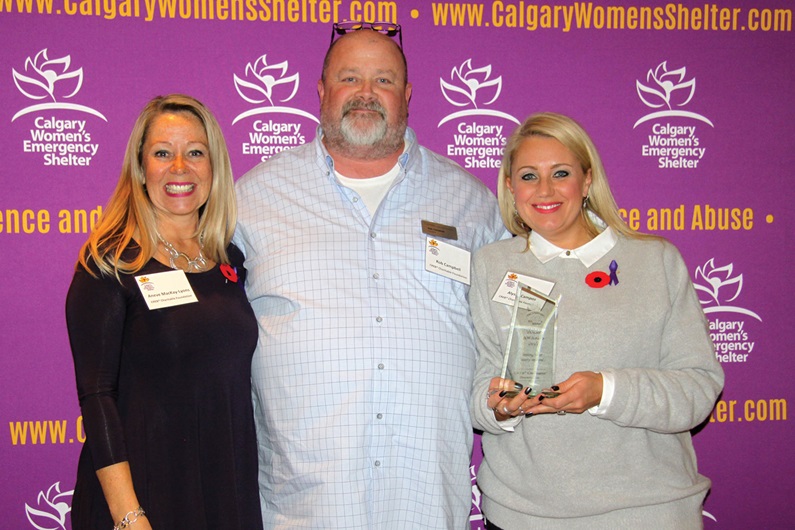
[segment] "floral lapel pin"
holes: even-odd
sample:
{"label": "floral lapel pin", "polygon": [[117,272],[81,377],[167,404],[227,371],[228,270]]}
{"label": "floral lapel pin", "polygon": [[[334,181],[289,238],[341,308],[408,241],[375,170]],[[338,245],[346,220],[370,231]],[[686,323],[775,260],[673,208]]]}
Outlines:
{"label": "floral lapel pin", "polygon": [[586,284],[593,288],[602,288],[608,285],[617,285],[619,282],[617,274],[618,268],[616,260],[612,260],[609,266],[610,273],[609,274],[602,271],[595,271],[588,274],[585,279]]}
{"label": "floral lapel pin", "polygon": [[238,281],[238,276],[235,268],[227,264],[220,264],[220,270],[226,279],[235,283]]}

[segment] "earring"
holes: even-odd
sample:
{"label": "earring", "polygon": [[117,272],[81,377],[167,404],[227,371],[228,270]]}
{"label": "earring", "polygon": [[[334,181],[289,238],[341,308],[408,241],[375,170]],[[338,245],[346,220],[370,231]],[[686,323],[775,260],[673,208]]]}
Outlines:
{"label": "earring", "polygon": [[583,200],[582,205],[582,209],[586,209],[588,208],[589,198],[589,193]]}

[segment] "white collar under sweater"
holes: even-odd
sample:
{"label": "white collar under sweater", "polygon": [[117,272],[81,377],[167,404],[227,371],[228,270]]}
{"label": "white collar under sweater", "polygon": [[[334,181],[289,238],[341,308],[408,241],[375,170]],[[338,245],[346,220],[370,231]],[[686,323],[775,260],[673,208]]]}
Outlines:
{"label": "white collar under sweater", "polygon": [[530,232],[530,249],[533,253],[542,263],[546,263],[557,257],[565,259],[578,259],[587,267],[591,266],[605,255],[615,246],[617,239],[611,228],[607,227],[598,235],[593,239],[584,245],[575,249],[563,249],[551,243],[538,234],[535,230]]}

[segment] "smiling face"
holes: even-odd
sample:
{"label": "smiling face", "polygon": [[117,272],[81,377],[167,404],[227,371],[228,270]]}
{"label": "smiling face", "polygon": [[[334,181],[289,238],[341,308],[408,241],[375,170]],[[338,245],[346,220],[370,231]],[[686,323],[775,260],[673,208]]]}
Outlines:
{"label": "smiling face", "polygon": [[587,196],[591,181],[591,172],[584,173],[580,163],[571,151],[556,139],[542,136],[530,136],[522,141],[514,153],[511,174],[507,176],[506,184],[514,196],[517,212],[527,226],[558,247],[570,249],[580,247],[591,239],[582,214],[583,199]]}
{"label": "smiling face", "polygon": [[405,80],[406,73],[400,51],[390,38],[369,30],[361,30],[342,37],[334,46],[329,56],[323,79],[317,83],[321,103],[320,120],[324,133],[324,141],[329,149],[346,152],[352,149],[365,153],[371,158],[378,158],[402,148],[403,136],[406,128],[411,87]]}
{"label": "smiling face", "polygon": [[198,222],[198,210],[208,199],[212,183],[212,168],[207,136],[201,121],[189,112],[162,113],[153,119],[149,127],[142,149],[142,165],[144,170],[147,193],[157,213],[159,222],[173,222],[182,224],[187,221]]}

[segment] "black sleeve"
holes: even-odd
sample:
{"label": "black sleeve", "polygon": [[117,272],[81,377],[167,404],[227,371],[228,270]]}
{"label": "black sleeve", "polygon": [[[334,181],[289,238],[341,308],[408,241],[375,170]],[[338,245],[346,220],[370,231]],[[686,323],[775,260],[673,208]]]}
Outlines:
{"label": "black sleeve", "polygon": [[74,363],[78,395],[86,434],[86,443],[89,447],[94,463],[94,469],[98,469],[127,460],[127,455],[122,424],[117,406],[118,388],[118,378],[127,305],[125,289],[114,276],[94,278],[78,265],[67,295],[66,304],[66,321]]}

